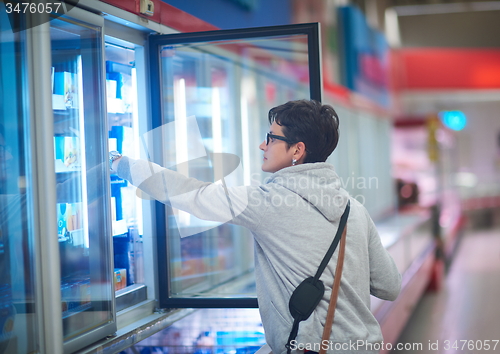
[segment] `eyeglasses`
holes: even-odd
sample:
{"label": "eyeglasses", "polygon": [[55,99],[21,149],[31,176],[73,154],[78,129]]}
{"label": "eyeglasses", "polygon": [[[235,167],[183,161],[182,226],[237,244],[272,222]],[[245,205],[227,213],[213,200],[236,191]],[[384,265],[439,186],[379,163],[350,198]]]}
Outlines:
{"label": "eyeglasses", "polygon": [[272,139],[276,139],[284,141],[288,143],[288,144],[292,144],[294,143],[287,138],[282,136],[275,135],[270,133],[266,133],[266,145],[268,145],[271,138]]}

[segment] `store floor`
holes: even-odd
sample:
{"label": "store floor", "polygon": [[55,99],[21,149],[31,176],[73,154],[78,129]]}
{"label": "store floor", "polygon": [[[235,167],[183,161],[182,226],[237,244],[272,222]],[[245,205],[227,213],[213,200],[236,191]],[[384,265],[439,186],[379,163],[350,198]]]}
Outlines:
{"label": "store floor", "polygon": [[393,353],[430,353],[435,354],[448,353],[500,353],[500,229],[466,231],[451,265],[442,288],[439,292],[425,294],[417,306],[398,342],[407,346],[407,350],[393,350]]}

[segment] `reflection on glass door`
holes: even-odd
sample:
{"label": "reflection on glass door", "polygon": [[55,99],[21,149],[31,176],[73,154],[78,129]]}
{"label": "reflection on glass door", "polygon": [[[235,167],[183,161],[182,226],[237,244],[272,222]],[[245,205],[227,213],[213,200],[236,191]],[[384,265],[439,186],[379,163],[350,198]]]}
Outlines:
{"label": "reflection on glass door", "polygon": [[106,178],[107,174],[106,153],[107,139],[104,128],[105,124],[102,89],[102,43],[101,28],[67,18],[58,18],[50,21],[50,33],[52,52],[52,97],[54,121],[54,153],[57,190],[57,215],[58,235],[61,264],[61,289],[63,321],[63,332],[65,342],[71,341],[89,331],[113,322],[112,293],[112,284],[110,264],[110,245],[108,235],[107,218],[108,192]]}
{"label": "reflection on glass door", "polygon": [[[248,29],[162,36],[152,36],[150,46],[153,70],[157,68],[159,81],[153,81],[152,90],[153,115],[161,117],[155,127],[175,121],[175,132],[162,138],[160,150],[163,158],[159,163],[191,177],[205,181],[237,186],[261,183],[265,176],[261,171],[262,155],[258,147],[269,127],[267,116],[269,109],[290,100],[309,98],[320,99],[321,88],[317,24],[307,25],[272,27],[263,29]],[[217,225],[197,218],[184,212],[166,207],[166,244],[159,244],[160,258],[164,257],[167,268],[163,294],[162,306],[192,306],[200,299],[204,306],[236,306],[226,300],[230,298],[245,298],[246,306],[255,306],[256,302],[249,299],[256,297],[253,270],[253,239],[249,231],[241,227],[228,224]],[[238,157],[237,161],[220,180],[214,180],[214,160],[219,153]],[[205,158],[192,159],[190,154],[196,146]]]}
{"label": "reflection on glass door", "polygon": [[[173,297],[197,296],[201,293],[208,297],[235,296],[252,296],[252,292],[240,287],[220,286],[231,280],[250,273],[253,268],[253,259],[251,255],[252,239],[247,230],[231,225],[221,225],[208,231],[198,233],[186,238],[175,237],[178,227],[185,230],[207,227],[210,223],[196,218],[184,212],[170,209],[168,214],[169,226],[168,233],[173,236],[168,238],[168,245],[170,261],[170,290]],[[165,105],[165,116],[173,120],[191,116],[195,117],[207,153],[230,153],[241,156],[241,142],[234,138],[241,135],[241,129],[238,121],[231,119],[235,114],[231,101],[235,86],[233,65],[229,62],[208,54],[189,52],[178,53],[173,57],[168,57],[162,62],[171,69],[165,72],[166,78],[173,88],[173,95],[169,105]],[[212,181],[213,171],[207,160],[190,161],[189,169],[181,172],[201,180]],[[188,136],[178,132],[175,138],[175,161],[185,161],[183,154],[194,141],[189,141]],[[242,171],[236,171],[226,178],[226,183],[243,184]],[[173,107],[173,114],[166,113]],[[251,252],[241,252],[242,248]],[[248,283],[253,284],[250,277]],[[186,133],[191,129],[187,126]]]}
{"label": "reflection on glass door", "polygon": [[25,54],[25,31],[14,33],[11,29],[4,4],[0,2],[0,353],[34,353],[39,348],[37,322],[37,309],[35,305],[34,242],[33,214],[34,210],[30,162],[29,118],[27,114],[27,108],[24,104],[28,98],[28,90],[26,84],[26,74],[27,66]]}

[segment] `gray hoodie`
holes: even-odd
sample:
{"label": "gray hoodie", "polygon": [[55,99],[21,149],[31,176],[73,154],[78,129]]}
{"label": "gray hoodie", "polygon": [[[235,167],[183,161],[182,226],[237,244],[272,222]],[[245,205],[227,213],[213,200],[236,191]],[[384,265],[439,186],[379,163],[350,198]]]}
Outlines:
{"label": "gray hoodie", "polygon": [[[128,180],[155,199],[192,214],[201,219],[238,224],[246,227],[252,232],[255,242],[255,271],[258,301],[267,342],[275,354],[286,352],[285,346],[293,321],[288,309],[288,302],[293,291],[301,281],[314,274],[332,242],[348,199],[348,193],[340,187],[340,181],[332,165],[325,163],[303,164],[285,168],[271,175],[261,186],[225,187],[220,184],[202,182],[143,160],[133,160],[125,157],[120,160],[117,170],[119,176]],[[383,340],[380,327],[370,310],[370,294],[385,300],[394,300],[400,292],[401,277],[391,257],[382,245],[376,229],[365,208],[354,199],[350,197],[351,205],[347,226],[346,247],[344,267],[330,343],[320,343],[332,288],[338,251],[334,255],[321,277],[326,289],[323,299],[310,317],[301,323],[296,341],[292,344],[293,352],[302,353],[302,349],[318,351],[320,345],[335,349],[328,352],[347,353],[379,352],[370,350],[370,346]]]}

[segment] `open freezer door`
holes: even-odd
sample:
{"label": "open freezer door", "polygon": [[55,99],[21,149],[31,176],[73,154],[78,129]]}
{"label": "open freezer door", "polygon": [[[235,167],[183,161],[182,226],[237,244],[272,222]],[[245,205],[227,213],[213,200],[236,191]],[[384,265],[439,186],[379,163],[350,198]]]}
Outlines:
{"label": "open freezer door", "polygon": [[[319,23],[151,36],[149,42],[150,53],[152,130],[144,135],[142,141],[143,152],[154,162],[203,181],[221,183],[226,187],[259,184],[267,175],[261,170],[262,154],[258,147],[269,128],[267,116],[269,109],[291,100],[310,99],[321,101],[322,85],[321,77]],[[254,274],[253,237],[245,228],[227,223],[215,223],[199,219],[182,211],[157,203],[156,218],[160,307],[257,307]],[[223,173],[215,169],[218,160],[224,160]]]}

